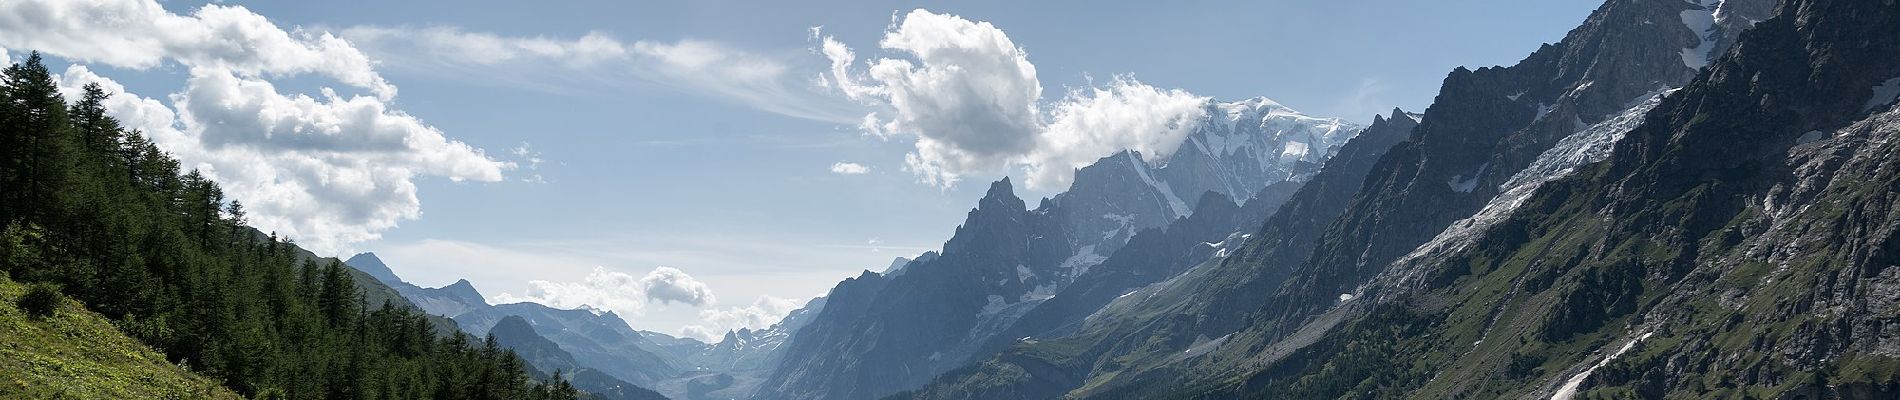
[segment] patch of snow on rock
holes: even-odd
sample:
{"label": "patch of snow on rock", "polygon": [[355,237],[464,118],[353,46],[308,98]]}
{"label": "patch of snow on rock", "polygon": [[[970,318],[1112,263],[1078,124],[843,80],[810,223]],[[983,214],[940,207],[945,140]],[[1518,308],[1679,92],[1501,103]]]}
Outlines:
{"label": "patch of snow on rock", "polygon": [[1877,107],[1888,105],[1900,98],[1900,77],[1896,77],[1887,80],[1873,89],[1873,94],[1861,111],[1869,111]]}
{"label": "patch of snow on rock", "polygon": [[1010,303],[1006,303],[1004,297],[1000,295],[990,295],[986,297],[988,302],[984,307],[980,313],[980,315],[992,315],[997,313],[1008,307]]}
{"label": "patch of snow on rock", "polygon": [[1647,332],[1624,344],[1617,350],[1595,364],[1567,380],[1552,396],[1550,400],[1568,400],[1574,397],[1583,382],[1597,369],[1603,367],[1631,349],[1640,342],[1650,337],[1654,332]]}
{"label": "patch of snow on rock", "polygon": [[1064,260],[1057,268],[1063,271],[1068,271],[1068,277],[1072,278],[1080,276],[1094,266],[1099,264],[1106,260],[1106,257],[1099,254],[1095,251],[1095,245],[1087,245],[1077,250],[1077,253]]}
{"label": "patch of snow on rock", "polygon": [[1707,66],[1711,58],[1715,45],[1710,38],[1715,35],[1716,19],[1716,13],[1721,0],[1705,0],[1695,4],[1699,7],[1683,11],[1679,14],[1683,24],[1696,34],[1698,40],[1695,46],[1682,49],[1681,55],[1684,65],[1692,69],[1700,69]]}
{"label": "patch of snow on rock", "polygon": [[[1660,103],[1670,91],[1660,93],[1612,118],[1561,139],[1555,146],[1541,154],[1527,168],[1515,174],[1501,186],[1501,192],[1473,216],[1453,223],[1433,239],[1396,262],[1403,263],[1431,255],[1451,252],[1466,246],[1491,225],[1505,218],[1533,194],[1543,184],[1569,175],[1581,166],[1600,161],[1608,157],[1615,143],[1631,130],[1640,125],[1645,115]],[[1475,177],[1468,187],[1459,185],[1458,176],[1452,182],[1453,190],[1475,188]]]}
{"label": "patch of snow on rock", "polygon": [[1477,187],[1479,179],[1489,167],[1489,162],[1481,165],[1478,170],[1468,177],[1461,175],[1456,175],[1447,181],[1448,186],[1453,190],[1460,193],[1470,193]]}
{"label": "patch of snow on rock", "polygon": [[1164,196],[1170,209],[1173,213],[1169,219],[1185,216],[1191,212],[1189,206],[1175,194],[1168,184],[1153,177],[1146,163],[1135,156],[1133,152],[1126,152],[1127,156],[1131,158],[1131,162],[1138,177],[1145,183]]}

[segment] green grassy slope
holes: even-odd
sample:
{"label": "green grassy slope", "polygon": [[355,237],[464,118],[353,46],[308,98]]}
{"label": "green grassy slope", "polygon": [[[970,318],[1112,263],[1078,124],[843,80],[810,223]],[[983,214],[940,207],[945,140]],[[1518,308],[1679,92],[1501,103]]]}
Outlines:
{"label": "green grassy slope", "polygon": [[63,399],[128,399],[143,398],[238,399],[242,398],[214,381],[170,363],[159,353],[122,333],[106,319],[69,299],[64,299],[53,317],[42,319],[30,318],[14,304],[27,291],[25,285],[0,276],[0,398]]}

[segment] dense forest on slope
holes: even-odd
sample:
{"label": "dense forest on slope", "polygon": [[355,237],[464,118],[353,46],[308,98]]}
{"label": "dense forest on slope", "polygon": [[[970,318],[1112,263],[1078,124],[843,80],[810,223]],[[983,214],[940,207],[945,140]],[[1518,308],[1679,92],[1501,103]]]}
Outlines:
{"label": "dense forest on slope", "polygon": [[352,271],[335,260],[322,264],[292,243],[247,227],[242,204],[224,198],[218,185],[196,170],[180,174],[180,163],[136,131],[128,131],[107,115],[102,102],[109,94],[91,85],[69,106],[37,53],[7,68],[0,84],[0,228],[0,268],[12,281],[57,284],[65,295],[111,320],[120,331],[160,351],[169,362],[214,379],[242,395],[260,398],[313,399],[571,399],[577,395],[564,380],[536,381],[518,357],[489,340],[483,343],[461,334],[443,334],[427,316],[387,300],[370,305]]}

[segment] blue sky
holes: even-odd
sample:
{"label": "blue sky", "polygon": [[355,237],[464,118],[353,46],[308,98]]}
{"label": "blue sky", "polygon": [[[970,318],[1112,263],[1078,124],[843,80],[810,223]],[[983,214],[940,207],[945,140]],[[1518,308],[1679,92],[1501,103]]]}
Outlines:
{"label": "blue sky", "polygon": [[[368,151],[313,173],[286,167],[273,176],[227,172],[230,187],[260,175],[248,203],[281,199],[286,217],[276,224],[305,232],[298,240],[332,252],[376,251],[401,275],[431,287],[467,278],[491,298],[590,304],[620,311],[638,328],[700,335],[740,326],[759,326],[845,277],[939,246],[990,182],[1022,165],[964,172],[953,186],[925,184],[904,163],[921,139],[913,133],[869,136],[856,120],[883,107],[837,92],[828,57],[818,51],[827,36],[854,51],[853,75],[873,59],[923,60],[879,43],[912,10],[922,8],[955,22],[988,22],[1032,62],[1041,97],[1031,107],[1047,107],[1073,88],[1104,87],[1117,75],[1130,74],[1144,86],[1221,99],[1265,96],[1304,112],[1362,122],[1395,106],[1421,112],[1453,66],[1509,65],[1582,21],[1596,2],[1354,0],[1144,3],[975,1],[947,3],[856,1],[787,2],[457,1],[226,1],[224,11],[254,13],[283,31],[333,32],[371,64],[323,61],[347,50],[300,58],[249,72],[222,58],[237,50],[191,53],[190,47],[70,40],[20,26],[41,23],[30,3],[0,11],[0,22],[21,17],[14,33],[0,26],[0,45],[16,60],[28,47],[42,50],[75,82],[70,62],[147,100],[145,107],[178,109],[184,90],[227,82],[232,96],[265,81],[283,96],[306,95],[325,106],[324,87],[382,109],[384,119],[413,123],[392,133],[412,140],[399,160]],[[225,168],[300,159],[269,154],[279,143],[260,138],[236,156],[211,129],[177,124]],[[355,178],[376,183],[371,191],[307,190],[309,197],[276,197],[287,181]],[[491,54],[492,46],[453,47],[461,62],[442,56],[439,38],[501,40],[528,50],[555,43],[567,52]],[[604,42],[639,53],[648,61],[591,58],[584,44]],[[204,2],[169,1],[162,11],[191,18]],[[298,199],[340,199],[339,211],[296,207]],[[360,78],[366,70],[397,89],[392,96]],[[868,169],[862,174],[835,174],[833,165],[847,161]],[[150,50],[157,61],[124,55],[127,48]],[[148,0],[116,0],[129,15]],[[415,138],[447,140],[444,146],[416,147]],[[1021,193],[1030,199],[1055,191],[1041,186]],[[89,27],[83,15],[64,28]],[[179,116],[206,120],[209,110]],[[813,86],[823,76],[834,86]]]}

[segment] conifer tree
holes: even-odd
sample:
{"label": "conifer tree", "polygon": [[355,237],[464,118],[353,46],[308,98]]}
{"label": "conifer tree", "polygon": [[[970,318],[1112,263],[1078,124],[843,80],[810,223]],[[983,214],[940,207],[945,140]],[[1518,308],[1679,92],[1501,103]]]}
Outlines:
{"label": "conifer tree", "polygon": [[0,126],[4,139],[0,139],[0,148],[5,149],[5,163],[0,169],[0,202],[0,220],[11,222],[22,219],[32,223],[45,224],[56,212],[58,190],[67,185],[66,166],[71,160],[71,144],[65,106],[56,85],[37,52],[32,52],[23,64],[16,64],[6,69],[4,79],[8,103],[5,124]]}

